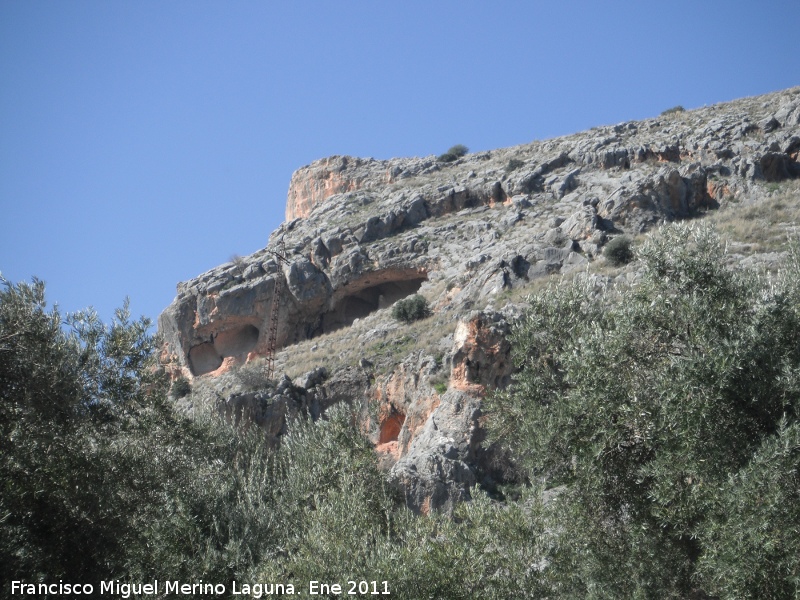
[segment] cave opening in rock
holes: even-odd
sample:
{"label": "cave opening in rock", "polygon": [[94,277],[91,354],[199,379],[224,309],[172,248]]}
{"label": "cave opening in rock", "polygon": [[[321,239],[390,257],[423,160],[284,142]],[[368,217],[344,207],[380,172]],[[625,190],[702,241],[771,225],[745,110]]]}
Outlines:
{"label": "cave opening in rock", "polygon": [[379,439],[378,443],[382,444],[398,440],[400,432],[405,421],[406,415],[403,413],[398,411],[394,411],[382,421],[380,425]]}
{"label": "cave opening in rock", "polygon": [[259,335],[259,330],[255,327],[251,325],[245,325],[240,327],[223,331],[214,337],[214,347],[222,357],[235,356],[247,353],[254,349],[257,343]]}
{"label": "cave opening in rock", "polygon": [[252,325],[246,324],[241,326],[226,329],[213,336],[211,341],[198,344],[192,347],[189,352],[189,363],[192,374],[198,376],[214,371],[222,365],[224,358],[231,357],[244,356],[256,347],[259,336],[259,329]]}
{"label": "cave opening in rock", "polygon": [[189,364],[191,372],[195,377],[215,370],[222,365],[222,358],[216,350],[212,342],[205,342],[192,347],[189,352]]}
{"label": "cave opening in rock", "polygon": [[333,308],[322,316],[322,333],[327,333],[343,327],[350,326],[357,319],[365,317],[379,309],[389,307],[395,302],[410,295],[417,293],[426,278],[417,276],[413,278],[387,281],[359,289],[341,297],[335,304]]}

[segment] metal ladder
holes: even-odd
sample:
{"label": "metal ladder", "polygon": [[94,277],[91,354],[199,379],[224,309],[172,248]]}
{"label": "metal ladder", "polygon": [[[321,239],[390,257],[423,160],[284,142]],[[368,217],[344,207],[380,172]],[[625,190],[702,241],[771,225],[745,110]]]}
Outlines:
{"label": "metal ladder", "polygon": [[279,270],[275,280],[269,326],[269,335],[267,345],[267,352],[264,373],[267,380],[272,380],[274,376],[274,360],[276,347],[278,326],[279,308],[283,290],[283,276],[280,268],[280,264],[291,264],[286,257],[286,251],[284,237],[282,234],[278,246],[278,251],[268,250],[278,261]]}

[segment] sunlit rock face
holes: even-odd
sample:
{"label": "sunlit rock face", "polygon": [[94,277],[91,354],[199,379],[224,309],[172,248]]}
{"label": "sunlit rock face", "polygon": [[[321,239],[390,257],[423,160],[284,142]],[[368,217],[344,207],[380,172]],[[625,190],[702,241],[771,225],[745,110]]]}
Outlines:
{"label": "sunlit rock face", "polygon": [[[197,287],[184,288],[170,307],[159,318],[159,329],[165,337],[164,355],[172,368],[186,376],[217,375],[236,365],[266,354],[272,303],[277,302],[277,348],[348,326],[353,322],[416,292],[428,278],[425,266],[382,266],[362,262],[347,271],[346,276],[317,268],[314,264],[302,258],[287,265],[270,264],[250,281],[223,265],[213,276],[221,279],[228,278],[229,285],[218,286],[216,282],[204,291]],[[278,279],[281,293],[276,295],[276,283]]]}
{"label": "sunlit rock face", "polygon": [[[800,87],[773,94],[631,122],[602,126],[572,135],[509,148],[473,153],[444,164],[434,156],[380,160],[335,155],[296,170],[289,185],[285,221],[271,236],[266,248],[178,285],[176,298],[158,319],[164,342],[161,360],[172,373],[216,386],[226,417],[255,421],[277,443],[298,414],[316,419],[337,402],[350,402],[364,407],[363,428],[376,447],[381,463],[416,512],[450,507],[478,483],[489,485],[503,476],[493,471],[491,451],[483,442],[481,405],[485,395],[510,383],[514,370],[508,337],[524,296],[549,276],[583,277],[588,289],[637,280],[635,266],[612,278],[602,269],[604,244],[622,234],[640,234],[666,222],[757,203],[800,174]],[[236,389],[235,378],[244,365],[266,355],[275,307],[276,345],[289,365],[294,348],[339,336],[342,345],[307,355],[307,373],[291,383],[276,372],[279,384],[246,391]],[[426,297],[434,316],[417,325],[400,324],[391,317],[392,304],[415,293]]]}

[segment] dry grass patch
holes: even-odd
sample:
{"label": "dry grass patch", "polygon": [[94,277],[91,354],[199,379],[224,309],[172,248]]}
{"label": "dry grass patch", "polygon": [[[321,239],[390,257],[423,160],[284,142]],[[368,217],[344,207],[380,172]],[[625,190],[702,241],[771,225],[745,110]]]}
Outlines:
{"label": "dry grass patch", "polygon": [[707,214],[705,218],[713,224],[723,239],[749,245],[752,253],[774,251],[785,249],[789,239],[797,236],[797,227],[800,222],[800,181],[788,181],[777,184],[766,185],[764,199],[754,204],[741,206],[729,204],[717,211]]}
{"label": "dry grass patch", "polygon": [[546,276],[536,278],[529,281],[520,280],[514,283],[512,287],[504,290],[494,298],[490,299],[487,305],[492,304],[495,308],[500,309],[509,304],[525,303],[528,297],[539,293],[562,280],[566,276],[559,273],[554,273]]}
{"label": "dry grass patch", "polygon": [[[442,339],[453,332],[456,324],[452,314],[442,312],[409,324],[400,323],[391,317],[391,306],[377,311],[355,322],[351,325],[326,334],[285,347],[276,353],[276,373],[285,373],[293,378],[321,366],[333,370],[356,365],[364,358],[374,364],[377,371],[384,371],[403,360],[409,353],[420,350],[435,356],[441,352],[440,345]],[[428,289],[422,288],[423,294],[429,301],[433,295],[444,289],[445,282],[438,282]]]}
{"label": "dry grass patch", "polygon": [[363,356],[374,363],[378,372],[387,372],[406,358],[410,353],[419,352],[439,358],[450,348],[448,344],[443,344],[446,338],[455,331],[457,320],[450,314],[439,314],[408,324],[403,324],[380,341],[375,342],[364,347],[362,351]]}
{"label": "dry grass patch", "polygon": [[360,358],[366,358],[362,339],[368,335],[382,336],[396,326],[391,318],[389,309],[382,309],[346,327],[282,348],[276,355],[276,372],[283,372],[294,378],[320,366],[333,370],[357,364]]}

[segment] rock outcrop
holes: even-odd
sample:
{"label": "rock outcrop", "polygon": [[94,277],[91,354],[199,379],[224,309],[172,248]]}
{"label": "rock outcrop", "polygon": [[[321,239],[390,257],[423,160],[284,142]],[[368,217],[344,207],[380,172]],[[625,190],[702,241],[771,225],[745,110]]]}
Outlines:
{"label": "rock outcrop", "polygon": [[[487,392],[507,384],[513,372],[507,333],[515,315],[512,303],[501,312],[488,306],[551,275],[583,272],[600,257],[607,241],[620,234],[639,234],[662,222],[696,216],[719,208],[756,202],[770,185],[800,177],[800,87],[765,96],[594,129],[582,133],[505,149],[475,153],[444,164],[434,157],[379,160],[335,156],[299,169],[290,182],[285,221],[272,235],[267,248],[178,285],[178,295],[158,320],[165,341],[162,360],[176,374],[210,381],[265,355],[273,303],[278,303],[277,342],[282,367],[292,366],[293,349],[351,328],[361,333],[341,337],[350,347],[314,357],[303,379],[259,389],[218,392],[224,414],[249,415],[277,441],[293,416],[302,413],[317,419],[331,404],[344,400],[375,408],[364,424],[389,472],[406,495],[409,505],[421,512],[442,508],[467,495],[472,484],[494,478],[481,441],[481,400]],[[425,346],[387,315],[393,302],[416,292],[427,298],[443,331],[424,331],[432,341]],[[402,353],[374,369],[377,359],[368,353],[403,335]],[[360,351],[360,365],[344,369],[335,356]],[[601,287],[603,274],[586,273]]]}

